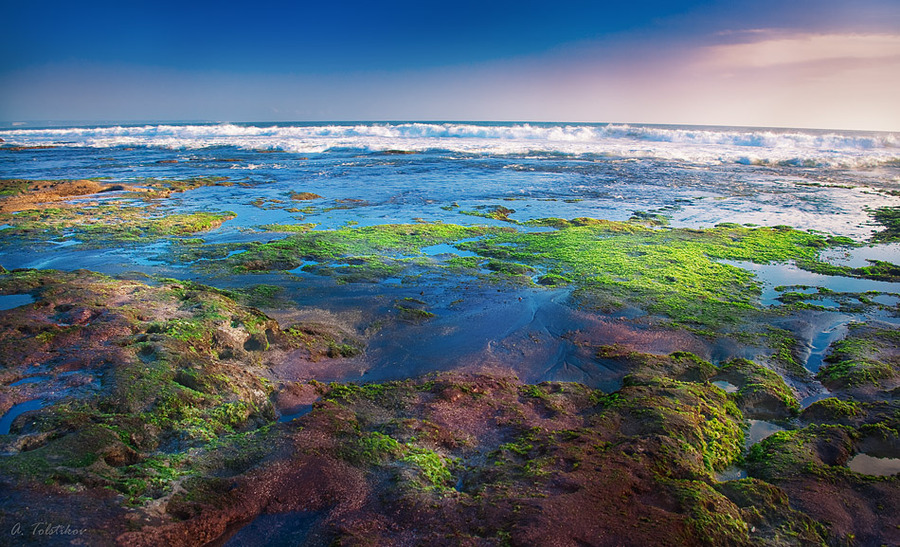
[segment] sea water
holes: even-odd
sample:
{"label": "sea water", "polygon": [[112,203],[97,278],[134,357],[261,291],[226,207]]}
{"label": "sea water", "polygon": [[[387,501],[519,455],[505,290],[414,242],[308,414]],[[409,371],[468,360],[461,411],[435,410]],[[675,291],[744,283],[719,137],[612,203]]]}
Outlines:
{"label": "sea water", "polygon": [[[108,182],[139,185],[147,178],[227,177],[229,186],[202,187],[160,200],[157,212],[232,211],[238,215],[215,229],[198,235],[208,244],[274,240],[286,236],[261,229],[264,225],[314,223],[317,230],[419,221],[510,226],[506,221],[476,215],[502,205],[516,221],[550,217],[627,220],[638,211],[665,216],[674,227],[704,228],[725,222],[766,226],[785,225],[863,241],[879,229],[869,211],[900,204],[900,134],[873,132],[610,124],[387,122],[379,123],[277,123],[166,124],[30,127],[0,130],[0,166],[3,178],[70,179],[105,177]],[[613,328],[565,305],[565,289],[530,289],[514,297],[473,286],[465,303],[438,307],[427,331],[417,325],[368,341],[367,358],[384,360],[386,367],[344,371],[337,379],[353,377],[374,380],[441,369],[470,355],[487,356],[504,366],[518,358],[512,342],[506,348],[497,341],[541,338],[548,366],[523,380],[566,379],[614,389],[626,371],[610,370],[559,337],[568,330]],[[204,259],[190,264],[166,259],[167,242],[158,241],[95,249],[75,244],[26,248],[0,241],[0,266],[85,269],[111,274],[136,271],[165,277],[190,278],[216,285],[273,282],[302,289],[291,294],[297,308],[328,302],[334,314],[348,313],[389,294],[416,297],[420,292],[398,277],[381,284],[349,284],[337,287],[302,267],[282,275],[205,278]],[[808,285],[840,291],[877,290],[879,304],[897,306],[900,283],[854,281],[804,272],[791,264],[764,266],[743,265],[763,279],[763,306],[777,306],[775,285]],[[873,259],[900,263],[898,245],[828,251],[836,264],[858,267]],[[425,248],[426,256],[472,256],[451,244]],[[313,201],[291,201],[291,192],[312,192],[323,197]],[[811,339],[816,367],[825,352]],[[820,300],[827,313],[839,314],[834,301]],[[880,318],[893,320],[889,309]]]}

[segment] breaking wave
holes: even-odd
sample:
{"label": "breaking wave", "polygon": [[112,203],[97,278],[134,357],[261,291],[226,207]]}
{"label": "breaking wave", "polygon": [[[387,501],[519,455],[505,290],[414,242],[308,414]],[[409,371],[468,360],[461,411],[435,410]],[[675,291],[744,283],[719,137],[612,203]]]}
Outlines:
{"label": "breaking wave", "polygon": [[280,150],[307,154],[339,149],[359,149],[373,152],[397,149],[415,151],[432,150],[497,155],[536,153],[554,153],[625,158],[658,158],[700,163],[732,163],[810,167],[823,166],[853,168],[896,164],[900,159],[900,135],[894,133],[771,129],[713,128],[619,124],[545,124],[431,123],[366,123],[362,124],[254,124],[109,126],[3,130],[0,135],[9,145],[47,145],[93,147],[142,146],[176,149],[196,149],[220,146],[233,146],[246,149]]}

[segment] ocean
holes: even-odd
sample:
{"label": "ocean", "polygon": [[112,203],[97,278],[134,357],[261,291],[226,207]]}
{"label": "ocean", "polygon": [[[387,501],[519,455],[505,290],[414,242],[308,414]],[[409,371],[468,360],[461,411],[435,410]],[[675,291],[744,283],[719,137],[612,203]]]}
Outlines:
{"label": "ocean", "polygon": [[[352,219],[362,224],[409,221],[413,218],[461,221],[458,214],[442,211],[441,207],[456,202],[463,208],[493,200],[516,200],[514,219],[589,216],[622,221],[634,212],[665,208],[674,226],[707,227],[726,220],[765,225],[784,224],[858,238],[866,237],[872,230],[865,208],[898,204],[898,197],[878,192],[900,186],[900,134],[871,132],[604,124],[494,123],[423,123],[259,124],[210,124],[122,125],[1,130],[6,146],[53,147],[4,154],[0,159],[4,177],[36,179],[108,177],[114,181],[131,181],[143,177],[178,178],[222,175],[252,185],[252,189],[216,195],[217,205],[242,208],[255,198],[272,198],[290,191],[312,191],[331,199],[363,199],[371,206],[319,220],[328,228]],[[223,226],[223,233],[250,227],[259,222],[282,222],[286,216],[270,210],[266,215],[245,213]],[[192,195],[183,207],[193,207],[201,196]]]}
{"label": "ocean", "polygon": [[[226,275],[211,267],[217,260],[240,252],[246,245],[287,237],[264,227],[309,224],[317,231],[421,222],[492,226],[529,231],[550,229],[526,225],[535,219],[584,217],[614,221],[642,218],[658,219],[671,228],[703,229],[725,222],[753,226],[790,226],[801,230],[864,241],[879,229],[871,211],[900,205],[900,134],[873,132],[613,124],[386,122],[382,123],[271,123],[159,124],[15,128],[1,130],[0,169],[3,178],[36,180],[101,178],[105,184],[143,185],[148,181],[220,177],[227,184],[203,185],[152,203],[152,215],[230,211],[235,216],[214,229],[191,235],[209,246],[232,246],[217,255],[184,257],[179,238],[136,239],[113,245],[95,245],[75,228],[27,243],[8,235],[0,249],[0,264],[7,268],[87,269],[115,275],[134,274],[190,279],[230,288],[264,282],[284,287],[296,308],[345,315],[372,307],[382,293],[418,295],[423,290],[414,279],[387,276],[378,283],[336,283],[308,262],[283,272]],[[371,338],[365,363],[356,368],[316,372],[324,379],[405,377],[483,360],[489,346],[496,355],[503,341],[527,331],[537,321],[565,350],[533,357],[538,364],[520,372],[527,380],[564,379],[605,386],[609,376],[597,368],[571,366],[588,360],[557,336],[597,319],[571,307],[566,291],[522,289],[523,299],[485,288],[469,310],[454,306],[459,280],[431,281],[424,292],[440,291],[437,325],[442,336],[425,338],[417,328],[399,327]],[[788,264],[777,271],[750,265],[764,286],[761,305],[778,305],[776,287],[806,274]],[[831,251],[833,260],[866,264],[868,257],[900,263],[897,243]],[[98,203],[137,204],[137,197],[111,192],[90,197]],[[900,294],[900,285],[887,283],[872,290]],[[304,191],[320,197],[313,201],[297,201],[291,197]],[[514,358],[510,352],[494,359],[504,367]],[[835,312],[837,324],[844,325],[855,318]],[[464,254],[461,249],[445,246],[441,252]],[[818,284],[839,286],[837,277]],[[626,307],[625,316],[644,313]],[[0,232],[11,234],[9,221]],[[502,206],[503,216],[490,214]]]}

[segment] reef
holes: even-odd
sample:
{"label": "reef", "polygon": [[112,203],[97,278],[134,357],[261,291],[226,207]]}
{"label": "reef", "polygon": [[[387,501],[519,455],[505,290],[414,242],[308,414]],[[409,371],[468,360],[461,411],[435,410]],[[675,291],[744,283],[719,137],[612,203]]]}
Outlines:
{"label": "reef", "polygon": [[235,217],[234,212],[175,212],[165,206],[165,198],[172,194],[208,185],[227,184],[222,176],[179,180],[142,179],[130,184],[108,183],[102,179],[29,181],[16,179],[0,179],[0,222],[6,244],[23,244],[40,245],[48,242],[92,246],[105,246],[129,242],[142,242],[164,237],[189,235],[198,232],[210,230]]}
{"label": "reef", "polygon": [[[900,338],[893,319],[900,295],[877,290],[853,293],[799,285],[776,287],[775,305],[763,304],[763,283],[747,266],[791,263],[808,273],[896,283],[899,266],[879,259],[861,267],[839,266],[822,259],[823,250],[857,248],[859,242],[786,226],[763,227],[726,223],[702,230],[669,226],[669,210],[635,211],[627,222],[589,218],[516,220],[516,210],[501,205],[445,206],[481,225],[421,221],[360,226],[353,219],[329,224],[328,212],[375,206],[368,201],[291,191],[249,203],[282,216],[211,244],[196,236],[236,217],[231,211],[199,211],[171,206],[179,193],[233,183],[222,176],[182,179],[0,181],[0,229],[6,246],[70,245],[79,250],[156,242],[159,261],[205,275],[204,283],[132,273],[112,277],[85,270],[1,269],[0,363],[0,531],[37,523],[64,523],[78,531],[78,541],[95,545],[301,544],[314,545],[865,545],[900,544],[900,476],[879,468],[900,456],[899,390]],[[407,377],[402,366],[428,358],[394,346],[394,370],[366,383],[371,358],[401,332],[430,341],[454,334],[469,317],[488,329],[509,309],[520,310],[523,322],[450,371]],[[594,383],[519,379],[532,360]],[[884,228],[872,241],[895,240],[896,210],[884,207],[871,214]],[[537,306],[512,308],[524,298],[566,309],[568,324]],[[342,313],[315,305],[337,294],[356,308]],[[68,545],[72,536],[33,534],[22,541]],[[872,321],[829,324],[831,312],[873,316]],[[818,348],[822,324],[847,331]],[[809,366],[815,350],[822,366]]]}
{"label": "reef", "polygon": [[[192,545],[243,538],[242,529],[261,522],[270,541],[290,540],[308,544],[633,544],[776,545],[897,543],[900,494],[897,476],[867,476],[846,467],[854,454],[896,455],[898,446],[897,406],[893,399],[860,400],[852,390],[814,404],[800,413],[793,389],[770,369],[743,358],[716,365],[691,353],[647,354],[612,345],[595,348],[596,358],[627,373],[619,389],[606,391],[566,382],[523,383],[511,375],[456,371],[400,381],[355,384],[289,380],[278,374],[279,366],[349,361],[367,352],[367,334],[309,321],[286,325],[243,303],[272,297],[265,285],[239,292],[168,279],[113,278],[85,271],[16,270],[0,272],[0,294],[30,295],[34,302],[0,312],[0,412],[35,400],[40,403],[16,416],[0,439],[0,475],[6,494],[0,506],[0,526],[10,529],[18,522],[64,522],[84,532],[80,540],[99,545]],[[893,361],[895,331],[859,328],[832,352],[831,361]],[[781,420],[790,428],[746,448],[747,418]],[[428,320],[424,301],[403,298],[394,305],[413,321]],[[745,466],[748,478],[722,481],[720,471]]]}

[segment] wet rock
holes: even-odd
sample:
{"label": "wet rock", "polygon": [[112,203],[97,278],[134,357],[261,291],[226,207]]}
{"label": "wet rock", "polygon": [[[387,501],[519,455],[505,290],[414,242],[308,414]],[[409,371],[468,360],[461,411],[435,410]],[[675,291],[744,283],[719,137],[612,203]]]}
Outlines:
{"label": "wet rock", "polygon": [[896,477],[871,478],[852,472],[845,465],[859,449],[861,434],[851,427],[827,425],[811,425],[799,430],[778,432],[751,447],[747,460],[749,474],[782,488],[791,500],[791,506],[807,515],[825,528],[832,542],[854,541],[867,545],[892,544],[900,540],[898,515],[900,510],[900,489]]}
{"label": "wet rock", "polygon": [[735,359],[723,365],[718,372],[712,379],[726,381],[738,387],[738,391],[734,395],[736,403],[747,418],[760,420],[783,419],[796,415],[799,411],[799,405],[792,391],[778,374],[771,370],[745,359]]}

